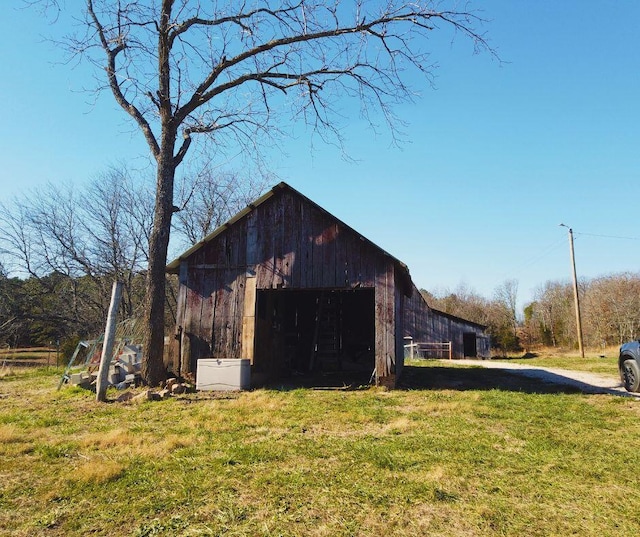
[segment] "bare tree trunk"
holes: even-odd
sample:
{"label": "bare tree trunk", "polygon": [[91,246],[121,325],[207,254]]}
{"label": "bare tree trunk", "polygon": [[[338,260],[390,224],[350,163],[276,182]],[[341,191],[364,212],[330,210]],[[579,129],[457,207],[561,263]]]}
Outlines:
{"label": "bare tree trunk", "polygon": [[144,334],[145,354],[142,365],[142,376],[149,386],[157,386],[167,377],[164,365],[164,310],[166,295],[166,286],[165,271],[170,233],[173,203],[175,171],[180,160],[173,157],[178,129],[174,126],[171,96],[169,21],[171,16],[172,0],[163,0],[158,30],[158,99],[157,104],[160,116],[161,130],[160,144],[155,155],[157,166],[156,193],[153,230],[150,237]]}
{"label": "bare tree trunk", "polygon": [[144,356],[142,364],[142,376],[149,386],[158,386],[166,377],[166,371],[164,365],[164,310],[166,294],[166,279],[165,271],[171,224],[175,170],[172,151],[164,151],[158,160],[157,189],[154,216],[154,223],[149,244],[149,262],[147,275],[144,322]]}

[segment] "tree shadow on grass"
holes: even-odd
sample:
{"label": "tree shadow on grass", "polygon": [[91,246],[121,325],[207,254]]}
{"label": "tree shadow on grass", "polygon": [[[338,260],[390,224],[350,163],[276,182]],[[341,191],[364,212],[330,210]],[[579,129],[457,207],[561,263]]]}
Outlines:
{"label": "tree shadow on grass", "polygon": [[370,381],[372,377],[372,372],[359,371],[353,372],[336,371],[322,374],[282,377],[275,379],[263,384],[264,388],[273,390],[286,391],[302,388],[321,390],[349,390],[366,389],[370,387]]}
{"label": "tree shadow on grass", "polygon": [[[564,393],[579,393],[583,391],[579,387],[563,384],[559,378],[557,383],[548,382],[498,369],[486,369],[478,367],[416,366],[405,365],[396,389],[403,390],[455,390],[459,391],[476,390],[499,390],[541,394]],[[267,384],[265,388],[286,391],[299,388],[322,390],[351,390],[366,389],[370,388],[371,373],[355,372],[334,372],[321,375],[282,378]]]}
{"label": "tree shadow on grass", "polygon": [[[506,369],[439,365],[418,366],[405,364],[396,389],[403,390],[454,390],[458,391],[479,390],[497,390],[541,394],[574,394],[581,393],[632,396],[623,390],[591,385],[561,374],[545,371],[545,379],[540,378],[540,369],[530,368],[518,369],[516,373]],[[334,371],[316,375],[293,376],[278,379],[261,386],[270,389],[284,391],[302,388],[321,390],[357,390],[370,388],[373,376],[371,371]]]}
{"label": "tree shadow on grass", "polygon": [[440,366],[424,367],[405,365],[397,389],[412,390],[455,390],[459,391],[478,390],[496,390],[520,392],[536,394],[553,394],[557,393],[572,394],[584,392],[579,387],[565,384],[545,381],[498,369],[488,369],[476,367],[444,367]]}

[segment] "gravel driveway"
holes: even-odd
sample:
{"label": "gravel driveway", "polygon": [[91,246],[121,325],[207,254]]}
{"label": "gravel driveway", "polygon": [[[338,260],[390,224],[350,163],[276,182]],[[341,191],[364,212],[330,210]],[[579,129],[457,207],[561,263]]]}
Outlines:
{"label": "gravel driveway", "polygon": [[455,364],[461,364],[508,371],[512,373],[540,380],[546,382],[574,387],[585,393],[596,394],[605,394],[629,397],[640,399],[640,393],[630,393],[626,391],[619,378],[591,373],[578,371],[525,365],[494,360],[466,360],[455,360]]}

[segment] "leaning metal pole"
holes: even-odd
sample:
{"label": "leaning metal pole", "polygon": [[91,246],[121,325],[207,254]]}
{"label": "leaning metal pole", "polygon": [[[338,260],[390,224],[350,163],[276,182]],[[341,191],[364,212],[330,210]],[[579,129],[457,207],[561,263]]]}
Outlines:
{"label": "leaning metal pole", "polygon": [[[578,342],[580,354],[583,359],[584,357],[583,336],[581,320],[579,297],[577,277],[575,261],[574,246],[574,241],[572,228],[568,228],[569,239],[572,270],[574,295],[576,322]],[[566,227],[563,223],[561,226]]]}

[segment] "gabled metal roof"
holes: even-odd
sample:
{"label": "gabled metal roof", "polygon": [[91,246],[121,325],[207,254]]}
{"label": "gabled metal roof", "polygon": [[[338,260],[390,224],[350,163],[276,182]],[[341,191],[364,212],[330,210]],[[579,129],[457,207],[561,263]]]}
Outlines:
{"label": "gabled metal roof", "polygon": [[358,236],[389,259],[400,268],[409,282],[411,281],[407,265],[402,262],[384,250],[343,222],[314,202],[284,182],[281,182],[226,222],[172,261],[166,267],[167,273],[178,273],[181,262],[189,257],[226,230],[282,190],[286,190],[303,199],[318,210],[324,213],[336,221],[337,223]]}

